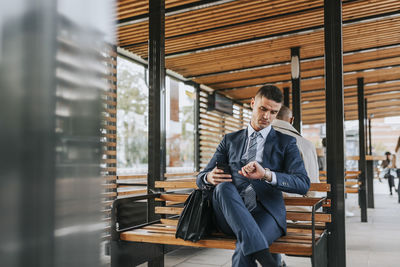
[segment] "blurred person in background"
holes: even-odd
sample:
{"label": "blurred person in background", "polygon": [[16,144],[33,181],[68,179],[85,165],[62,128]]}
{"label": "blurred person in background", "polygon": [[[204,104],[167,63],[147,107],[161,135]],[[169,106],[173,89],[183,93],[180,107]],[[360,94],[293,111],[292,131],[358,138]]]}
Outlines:
{"label": "blurred person in background", "polygon": [[392,195],[392,187],[395,187],[394,180],[394,175],[398,175],[395,173],[396,165],[396,157],[395,155],[390,153],[391,152],[385,152],[386,159],[382,161],[381,166],[383,170],[384,178],[388,179],[388,182],[390,195]]}
{"label": "blurred person in background", "polygon": [[[400,182],[400,136],[399,136],[395,150],[396,164],[397,170],[397,177],[399,178],[398,187],[397,187],[399,190]],[[398,189],[398,203],[400,203],[400,192]]]}

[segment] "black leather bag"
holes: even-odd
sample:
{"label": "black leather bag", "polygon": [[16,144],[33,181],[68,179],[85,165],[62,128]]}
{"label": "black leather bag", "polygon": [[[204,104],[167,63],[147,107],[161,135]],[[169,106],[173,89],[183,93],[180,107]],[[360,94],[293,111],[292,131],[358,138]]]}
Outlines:
{"label": "black leather bag", "polygon": [[196,242],[201,239],[212,231],[214,227],[213,226],[212,192],[212,189],[195,189],[189,196],[184,204],[184,208],[180,216],[176,232],[176,238],[180,238],[188,241]]}

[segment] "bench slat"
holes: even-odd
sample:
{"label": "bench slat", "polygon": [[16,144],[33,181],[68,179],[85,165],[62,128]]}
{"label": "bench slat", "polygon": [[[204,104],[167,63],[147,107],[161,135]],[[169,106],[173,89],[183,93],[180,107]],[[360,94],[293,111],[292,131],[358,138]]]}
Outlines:
{"label": "bench slat", "polygon": [[361,185],[361,182],[355,181],[346,181],[345,184],[347,186]]}
{"label": "bench slat", "polygon": [[178,219],[160,219],[161,223],[166,225],[173,226],[177,226],[178,222]]}
{"label": "bench slat", "polygon": [[[298,197],[284,197],[285,205],[290,206],[312,206],[322,198],[304,197],[300,196]],[[169,201],[179,203],[184,203],[186,200],[188,196],[187,194],[162,194],[160,197],[155,200],[160,201]],[[330,203],[331,203],[330,199],[327,199],[323,206],[326,207],[330,207]]]}
{"label": "bench slat", "polygon": [[[195,179],[186,179],[184,180],[161,181],[155,181],[155,187],[158,188],[172,188],[176,189],[193,188],[197,188],[196,184]],[[329,192],[331,188],[330,184],[322,183],[311,183],[309,191],[324,192]]]}
{"label": "bench slat", "polygon": [[140,229],[124,232],[120,234],[120,239],[125,241],[129,241],[151,243],[165,244],[174,245],[179,245],[195,247],[206,247],[226,249],[235,249],[235,245],[236,241],[235,239],[219,238],[207,239],[201,240],[195,243],[190,241],[185,241],[181,239],[176,239],[174,235],[170,234],[160,233],[150,233],[147,231]]}
{"label": "bench slat", "polygon": [[345,181],[346,180],[358,179],[359,175],[346,175],[345,177]]}
{"label": "bench slat", "polygon": [[311,183],[309,191],[324,192],[330,192],[331,188],[331,185],[326,183]]}
{"label": "bench slat", "polygon": [[[288,223],[287,228],[287,233],[309,234],[311,234],[312,230],[311,229],[311,224],[307,223],[301,223],[303,224],[295,223]],[[178,223],[178,219],[160,219],[161,223],[160,224],[156,224],[153,226],[161,226],[165,227],[169,226],[170,228],[175,229]],[[324,230],[323,229],[316,229],[315,232],[318,236],[322,234]],[[320,227],[324,227],[324,222],[323,225],[318,225],[322,223],[320,223],[316,225],[317,228]]]}
{"label": "bench slat", "polygon": [[[287,228],[287,235],[283,237],[281,237],[288,241],[293,240],[310,240],[310,242],[312,237],[312,233],[311,229],[292,228],[288,227],[290,228]],[[152,225],[146,226],[141,229],[145,229],[149,232],[162,233],[170,233],[175,234],[176,230],[176,225],[172,226],[161,224],[154,224]],[[321,236],[324,231],[322,230],[316,230],[315,234],[317,238]],[[212,234],[214,236],[224,236],[224,234],[222,233],[217,232]]]}
{"label": "bench slat", "polygon": [[183,209],[183,207],[155,207],[155,213],[158,214],[163,214],[176,215],[180,215]]}
{"label": "bench slat", "polygon": [[[310,229],[300,228],[295,228],[288,226],[287,229],[287,233],[291,233],[304,234],[312,234],[312,231],[310,227]],[[316,229],[315,232],[315,234],[320,236],[324,231],[325,230],[320,229]]]}
{"label": "bench slat", "polygon": [[[179,245],[195,247],[204,247],[226,249],[235,249],[236,240],[227,237],[221,238],[215,237],[201,240],[197,242],[185,241],[181,239],[176,239],[173,233],[152,233],[142,229],[136,229],[138,230],[129,231],[121,233],[120,238],[125,241],[153,243],[175,245]],[[307,241],[301,242],[300,240],[290,239],[289,237],[285,237],[279,239],[270,246],[270,251],[273,253],[282,253],[294,255],[305,256],[310,256],[312,251],[311,244],[307,243],[311,241]]]}
{"label": "bench slat", "polygon": [[[287,220],[302,221],[311,221],[311,213],[303,212],[291,211],[287,211],[287,212],[286,216]],[[157,214],[161,214],[178,215],[182,213],[183,207],[155,207],[155,213]],[[317,213],[315,215],[315,221],[318,222],[331,222],[331,214]]]}
{"label": "bench slat", "polygon": [[345,193],[358,193],[359,189],[357,188],[346,188],[345,191]]}
{"label": "bench slat", "polygon": [[[309,197],[304,197],[298,196],[300,197],[284,197],[284,201],[286,206],[312,206],[320,200],[321,200],[321,198]],[[330,203],[331,203],[330,199],[326,199],[323,206],[326,207],[330,207]]]}
{"label": "bench slat", "polygon": [[[312,215],[311,217],[311,213],[305,212],[288,211],[286,216],[287,220],[300,221],[311,221]],[[331,222],[331,216],[330,214],[320,213],[316,213],[315,216],[315,221],[318,222]]]}
{"label": "bench slat", "polygon": [[190,177],[197,176],[198,174],[198,172],[193,172],[191,173],[165,173],[164,176],[168,178],[169,177]]}
{"label": "bench slat", "polygon": [[[175,232],[177,224],[174,222],[173,224],[157,223],[146,226],[145,226],[141,229],[144,229],[154,231],[158,231],[158,230],[162,231],[171,232]],[[301,237],[302,238],[305,236],[309,238],[310,238],[312,234],[312,230],[311,229],[299,228],[294,228],[289,226],[288,228],[287,226],[287,236]],[[323,230],[315,230],[316,236],[320,236],[323,232]],[[216,234],[220,234],[218,233],[213,233]]]}
{"label": "bench slat", "polygon": [[155,181],[155,188],[167,188],[171,189],[171,188],[175,189],[194,188],[198,188],[194,179],[187,179],[187,181],[178,180],[176,181]]}

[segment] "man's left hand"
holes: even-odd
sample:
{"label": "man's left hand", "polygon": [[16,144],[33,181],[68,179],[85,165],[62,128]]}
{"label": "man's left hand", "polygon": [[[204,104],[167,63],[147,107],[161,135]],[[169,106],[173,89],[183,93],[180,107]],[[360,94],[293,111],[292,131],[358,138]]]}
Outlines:
{"label": "man's left hand", "polygon": [[[249,179],[259,179],[263,178],[265,173],[265,169],[256,161],[252,161],[244,166],[241,170],[238,171],[241,175]],[[272,180],[272,177],[266,177],[268,181]]]}

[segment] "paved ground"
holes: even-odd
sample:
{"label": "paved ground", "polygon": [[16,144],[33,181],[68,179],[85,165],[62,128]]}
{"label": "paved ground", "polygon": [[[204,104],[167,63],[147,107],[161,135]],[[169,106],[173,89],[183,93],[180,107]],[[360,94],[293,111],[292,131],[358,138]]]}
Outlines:
{"label": "paved ground", "polygon": [[[360,211],[357,204],[357,195],[353,194],[348,197],[346,204],[348,210],[354,213],[354,216],[346,218],[346,229],[347,263],[347,267],[396,267],[400,266],[400,205],[397,201],[397,195],[390,196],[388,192],[387,180],[383,180],[382,183],[375,181],[375,209],[368,209],[368,223],[360,223]],[[165,267],[197,267],[208,266],[212,267],[216,266],[225,267],[231,266],[231,261],[232,251],[219,249],[187,248],[182,248],[165,255]],[[284,257],[288,267],[306,267],[311,266],[310,260],[306,258],[288,257]]]}

